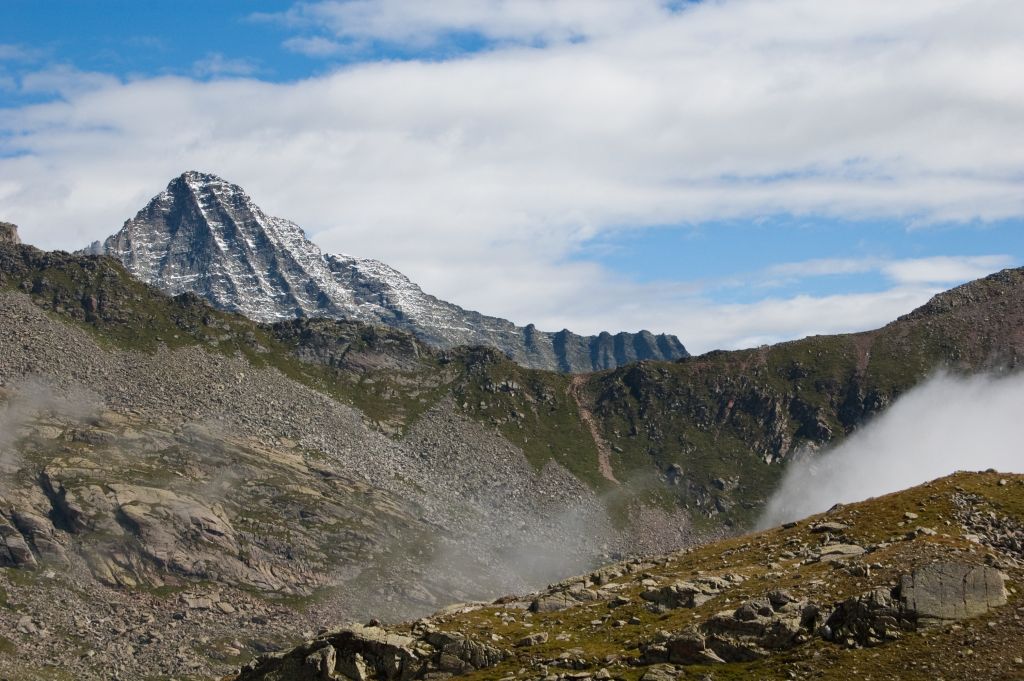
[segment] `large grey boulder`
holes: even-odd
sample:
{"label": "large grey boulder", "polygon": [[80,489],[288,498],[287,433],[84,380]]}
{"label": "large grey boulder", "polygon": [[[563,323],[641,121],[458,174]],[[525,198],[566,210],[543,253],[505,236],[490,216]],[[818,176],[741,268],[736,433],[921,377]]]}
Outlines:
{"label": "large grey boulder", "polygon": [[954,620],[977,616],[1007,603],[1007,594],[1003,574],[991,566],[949,562],[940,562],[915,570],[912,574],[902,576],[900,583],[900,601],[905,611],[914,614],[919,619]]}

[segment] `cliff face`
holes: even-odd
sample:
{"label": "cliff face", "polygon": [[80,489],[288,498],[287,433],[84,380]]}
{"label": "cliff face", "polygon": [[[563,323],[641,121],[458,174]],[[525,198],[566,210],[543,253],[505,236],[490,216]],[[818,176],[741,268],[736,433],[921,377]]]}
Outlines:
{"label": "cliff face", "polygon": [[18,229],[17,226],[11,223],[0,221],[0,243],[17,244],[21,243],[18,233]]}
{"label": "cliff face", "polygon": [[483,345],[497,348],[524,366],[566,372],[584,372],[612,368],[643,359],[675,360],[688,354],[676,337],[645,332],[581,336],[566,330],[552,333],[464,309],[426,294],[405,276],[381,262],[348,256],[325,254],[292,222],[266,215],[242,189],[212,175],[189,172],[175,179],[115,235],[87,250],[117,257],[133,275],[172,295],[188,292],[200,295],[221,309],[239,312],[255,320],[266,322],[313,316],[362,321],[410,331],[429,344],[443,348],[465,345]]}

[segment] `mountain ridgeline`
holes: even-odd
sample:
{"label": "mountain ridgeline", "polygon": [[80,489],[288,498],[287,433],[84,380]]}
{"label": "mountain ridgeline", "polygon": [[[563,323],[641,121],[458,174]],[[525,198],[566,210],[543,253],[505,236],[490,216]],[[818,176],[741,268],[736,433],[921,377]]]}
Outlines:
{"label": "mountain ridgeline", "polygon": [[266,215],[241,188],[210,174],[187,172],[176,178],[132,219],[127,221],[119,232],[87,249],[91,253],[110,255],[120,260],[133,275],[172,295],[188,292],[202,296],[219,309],[239,312],[261,323],[303,317],[325,317],[360,321],[409,331],[430,345],[446,349],[464,344],[496,347],[524,366],[571,373],[608,369],[644,359],[674,360],[688,354],[675,336],[646,332],[580,336],[567,330],[548,332],[470,311],[428,295],[401,273],[378,261],[342,255],[323,254],[295,223]]}
{"label": "mountain ridgeline", "polygon": [[463,415],[492,429],[521,450],[538,470],[555,461],[599,493],[616,489],[615,501],[627,507],[635,501],[685,512],[703,530],[715,532],[726,526],[746,527],[754,521],[795,453],[836,443],[935,371],[969,372],[1015,370],[1024,355],[1024,268],[1005,270],[938,295],[926,305],[878,330],[810,338],[747,350],[717,351],[672,362],[646,361],[591,374],[572,376],[525,367],[486,347],[435,348],[402,331],[346,320],[303,318],[258,325],[236,314],[215,313],[194,293],[166,299],[105,259],[42,253],[25,246],[8,248],[1,266],[9,285],[31,294],[38,304],[61,312],[121,346],[144,349],[199,344],[217,353],[241,354],[257,365],[274,366],[291,378],[353,406],[379,431],[400,438],[437,404],[449,402]]}

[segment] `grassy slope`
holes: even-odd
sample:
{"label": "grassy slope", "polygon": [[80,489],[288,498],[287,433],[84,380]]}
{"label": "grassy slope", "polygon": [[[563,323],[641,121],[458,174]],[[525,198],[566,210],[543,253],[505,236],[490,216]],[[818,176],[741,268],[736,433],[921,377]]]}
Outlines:
{"label": "grassy slope", "polygon": [[[986,500],[983,507],[1024,525],[1024,476],[961,473],[904,491],[851,505],[802,521],[794,527],[772,529],[645,561],[636,572],[611,580],[632,603],[611,610],[606,602],[585,603],[564,611],[525,616],[514,610],[515,621],[505,623],[500,617],[507,612],[501,604],[438,619],[443,630],[462,632],[483,641],[497,634],[504,647],[528,634],[548,632],[548,643],[527,648],[509,648],[515,656],[496,667],[473,673],[467,679],[502,679],[525,667],[536,675],[536,665],[573,650],[572,657],[584,660],[590,674],[607,667],[614,677],[634,681],[647,669],[636,664],[639,643],[655,639],[658,631],[680,632],[722,610],[735,608],[741,602],[780,587],[817,603],[830,604],[881,585],[889,585],[915,567],[941,558],[982,564],[989,551],[967,540],[955,520],[954,492],[976,493]],[[850,678],[933,680],[937,678],[1016,679],[1024,670],[1014,659],[1024,654],[1024,625],[1021,621],[1024,570],[1011,564],[1007,569],[1010,603],[981,617],[925,631],[906,633],[902,639],[871,648],[847,648],[818,639],[758,662],[687,667],[686,678],[701,678],[707,673],[717,681],[733,679]],[[847,538],[864,546],[880,545],[862,561],[882,565],[868,576],[855,576],[825,563],[802,564],[800,558],[785,558],[787,550],[798,544],[815,545],[822,537],[810,532],[811,523],[823,519],[850,524]],[[700,574],[721,575],[725,573],[743,574],[748,580],[697,608],[671,610],[662,614],[648,612],[639,596],[641,579],[652,578],[663,584]],[[938,528],[938,535],[905,539],[907,511],[919,514],[913,525]],[[636,617],[638,624],[615,625]]]}
{"label": "grassy slope", "polygon": [[622,451],[615,463],[617,470],[631,470],[652,463],[664,472],[676,463],[685,474],[677,489],[677,499],[711,518],[722,515],[740,523],[751,520],[783,471],[783,466],[764,462],[784,460],[802,447],[816,448],[839,440],[936,370],[969,371],[1016,368],[1024,351],[1024,271],[1010,270],[940,295],[931,304],[876,331],[848,335],[820,336],[749,350],[710,353],[675,363],[643,363],[592,376],[589,389],[604,425],[604,436]]}

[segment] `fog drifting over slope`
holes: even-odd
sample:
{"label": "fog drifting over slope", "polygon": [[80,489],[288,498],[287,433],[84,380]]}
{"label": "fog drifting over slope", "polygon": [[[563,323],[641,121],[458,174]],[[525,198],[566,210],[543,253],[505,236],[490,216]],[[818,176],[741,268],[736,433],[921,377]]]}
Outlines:
{"label": "fog drifting over slope", "polygon": [[990,468],[1010,472],[1024,472],[1024,373],[1003,377],[987,375],[965,378],[939,374],[900,398],[888,410],[831,450],[791,463],[780,487],[769,502],[759,524],[768,527],[823,511],[836,503],[845,503],[900,490],[961,470],[980,470]]}

